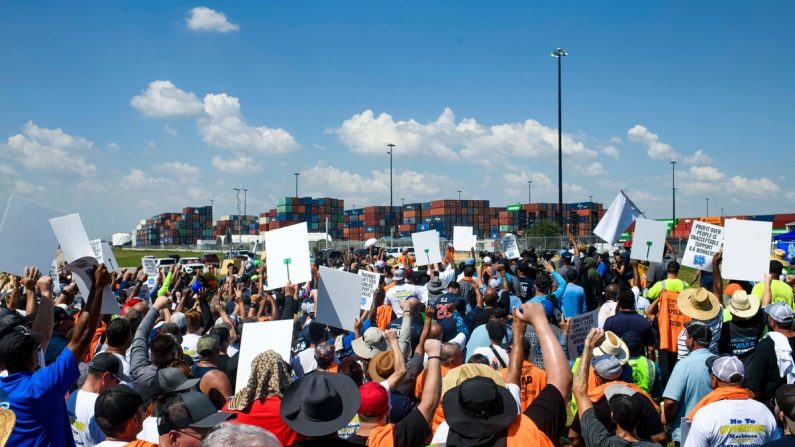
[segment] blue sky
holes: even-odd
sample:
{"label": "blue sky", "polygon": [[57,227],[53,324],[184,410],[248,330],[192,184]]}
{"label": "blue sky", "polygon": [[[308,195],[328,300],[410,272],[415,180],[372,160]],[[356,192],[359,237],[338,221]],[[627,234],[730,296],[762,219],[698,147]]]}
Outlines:
{"label": "blue sky", "polygon": [[90,233],[103,236],[131,229],[139,220],[156,213],[216,202],[216,217],[236,212],[232,186],[248,187],[248,211],[272,209],[277,197],[294,194],[294,172],[300,172],[299,194],[344,198],[347,206],[389,203],[387,142],[395,142],[395,203],[457,197],[488,199],[496,206],[527,199],[527,180],[533,179],[533,201],[557,201],[557,146],[556,62],[549,53],[560,45],[571,54],[563,60],[564,201],[611,200],[621,187],[652,217],[670,215],[670,159],[677,159],[678,215],[704,214],[706,197],[710,197],[710,213],[750,214],[795,211],[795,197],[781,164],[795,148],[792,139],[795,61],[792,2],[355,2],[85,2],[0,2],[0,137],[0,206],[13,193],[82,215]]}

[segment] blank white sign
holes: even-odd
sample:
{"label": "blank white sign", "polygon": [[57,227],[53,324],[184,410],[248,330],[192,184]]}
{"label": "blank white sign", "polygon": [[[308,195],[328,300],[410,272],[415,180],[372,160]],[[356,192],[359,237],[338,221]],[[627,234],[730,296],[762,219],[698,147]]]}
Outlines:
{"label": "blank white sign", "polygon": [[285,320],[250,323],[244,323],[243,328],[236,381],[235,393],[247,385],[251,372],[251,363],[256,356],[268,350],[272,350],[278,353],[284,361],[290,364],[290,358],[293,328],[294,324],[292,319]]}
{"label": "blank white sign", "polygon": [[320,266],[320,275],[317,296],[317,306],[315,310],[316,320],[330,326],[347,330],[354,331],[354,320],[359,318],[363,279],[361,275]]}
{"label": "blank white sign", "polygon": [[475,247],[476,239],[473,233],[473,228],[468,226],[454,226],[453,231],[453,243],[455,251],[469,251]]}
{"label": "blank white sign", "polygon": [[667,232],[667,223],[663,221],[658,221],[640,218],[635,221],[635,228],[633,236],[631,254],[631,259],[654,262],[662,262],[666,236]]}
{"label": "blank white sign", "polygon": [[63,216],[65,213],[13,195],[9,199],[0,227],[0,271],[23,276],[25,266],[37,267],[41,272],[48,272],[54,256],[58,247],[58,243],[49,221],[52,218]]}
{"label": "blank white sign", "polygon": [[437,263],[441,263],[442,259],[441,253],[439,247],[440,242],[439,233],[435,230],[431,230],[427,231],[421,232],[411,234],[415,254],[416,266],[422,266]]}
{"label": "blank white sign", "polygon": [[265,233],[267,277],[267,289],[271,290],[283,287],[287,284],[288,280],[293,284],[305,283],[311,280],[311,272],[307,224],[303,222],[298,224],[270,231]]}
{"label": "blank white sign", "polygon": [[752,281],[762,281],[769,270],[772,230],[772,222],[765,222],[730,219],[725,222],[723,237],[723,257],[721,271],[723,278],[728,279]]}

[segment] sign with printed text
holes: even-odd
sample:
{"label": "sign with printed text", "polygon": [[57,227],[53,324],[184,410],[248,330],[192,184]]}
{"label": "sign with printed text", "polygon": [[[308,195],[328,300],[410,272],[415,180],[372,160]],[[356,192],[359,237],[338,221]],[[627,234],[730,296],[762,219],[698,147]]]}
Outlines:
{"label": "sign with printed text", "polygon": [[667,223],[648,219],[638,218],[635,223],[635,228],[632,241],[631,258],[642,261],[658,262],[662,262],[667,229]]}
{"label": "sign with printed text", "polygon": [[158,263],[156,259],[152,257],[146,257],[142,259],[142,267],[144,272],[147,276],[147,280],[146,285],[150,290],[154,288],[156,284],[157,271],[158,271],[157,265]]}
{"label": "sign with printed text", "polygon": [[360,269],[358,274],[362,276],[362,288],[360,304],[360,310],[370,310],[376,292],[377,292],[380,281],[381,274]]}
{"label": "sign with printed text", "polygon": [[95,257],[99,263],[104,263],[109,271],[114,272],[121,272],[121,269],[118,264],[111,248],[109,244],[98,239],[90,241]]}
{"label": "sign with printed text", "polygon": [[509,233],[502,237],[502,244],[503,252],[508,259],[516,259],[520,257],[520,251],[514,234]]}
{"label": "sign with printed text", "polygon": [[469,251],[475,247],[476,242],[476,238],[473,232],[473,228],[468,226],[454,226],[453,231],[453,245],[455,251]]}
{"label": "sign with printed text", "polygon": [[430,230],[411,234],[413,244],[415,251],[416,266],[422,266],[442,262],[441,250],[439,249],[440,245],[439,233],[435,230]]}
{"label": "sign with printed text", "polygon": [[721,272],[724,279],[730,279],[752,281],[762,281],[769,270],[769,262],[772,234],[772,222],[754,221],[730,219],[725,221],[724,234],[724,243]]}
{"label": "sign with printed text", "polygon": [[569,358],[573,360],[581,356],[584,348],[584,343],[590,330],[598,326],[598,309],[590,312],[573,317],[569,319],[568,348]]}
{"label": "sign with printed text", "polygon": [[712,258],[721,248],[723,241],[723,227],[694,220],[685,251],[682,258],[682,265],[709,272],[712,272]]}

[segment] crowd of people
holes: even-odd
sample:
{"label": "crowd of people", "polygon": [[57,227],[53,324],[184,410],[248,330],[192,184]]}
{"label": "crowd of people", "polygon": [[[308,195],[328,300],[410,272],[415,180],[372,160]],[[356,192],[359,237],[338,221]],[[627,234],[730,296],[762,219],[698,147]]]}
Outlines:
{"label": "crowd of people", "polygon": [[[0,440],[10,446],[161,447],[190,446],[556,446],[724,446],[795,446],[795,338],[792,266],[778,250],[772,252],[768,274],[757,283],[722,279],[720,252],[713,257],[711,272],[701,271],[692,285],[681,279],[677,255],[670,244],[661,263],[644,264],[632,259],[630,243],[610,254],[571,240],[571,248],[551,256],[527,247],[516,260],[499,253],[471,253],[460,263],[449,246],[441,263],[419,267],[407,250],[393,260],[376,248],[357,255],[352,250],[325,262],[327,266],[355,273],[362,269],[382,274],[373,302],[348,331],[317,322],[319,269],[312,265],[313,280],[270,290],[265,263],[251,259],[225,271],[185,273],[178,264],[159,272],[152,288],[141,268],[110,273],[103,264],[94,270],[89,296],[82,296],[67,268],[50,277],[29,266],[22,276],[0,275]],[[249,365],[240,365],[240,345],[248,323],[291,319],[294,326],[290,359],[270,350],[258,353]],[[568,351],[570,319],[594,311],[596,322],[578,352]],[[112,289],[121,308],[116,315],[101,314],[104,288]],[[251,368],[246,381],[237,384],[239,368]]]}

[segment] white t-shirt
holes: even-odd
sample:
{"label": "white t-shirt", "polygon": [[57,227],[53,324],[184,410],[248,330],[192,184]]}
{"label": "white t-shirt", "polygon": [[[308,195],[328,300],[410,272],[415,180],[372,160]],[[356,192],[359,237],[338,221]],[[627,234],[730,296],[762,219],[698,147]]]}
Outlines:
{"label": "white t-shirt", "polygon": [[127,441],[108,441],[106,440],[95,446],[98,447],[123,447],[130,443]]}
{"label": "white t-shirt", "polygon": [[95,419],[95,403],[98,397],[98,393],[81,390],[77,390],[75,398],[75,404],[74,413],[70,415],[71,428],[74,441],[77,446],[92,447],[106,438],[100,429]]}
{"label": "white t-shirt", "polygon": [[483,355],[488,358],[490,364],[493,368],[498,369],[503,368],[499,361],[495,356],[493,351],[492,351],[491,347],[496,351],[507,367],[509,364],[509,355],[506,350],[499,346],[492,345],[489,347],[480,347],[474,350],[472,355],[479,354]]}
{"label": "white t-shirt", "polygon": [[427,295],[423,296],[424,287],[419,286],[415,286],[409,283],[405,282],[402,284],[397,284],[389,289],[386,293],[384,303],[392,306],[393,310],[398,318],[402,317],[403,313],[400,304],[402,301],[412,296],[416,297],[421,303],[427,303]]}
{"label": "white t-shirt", "polygon": [[183,353],[187,355],[191,356],[194,362],[199,362],[199,355],[197,351],[197,345],[198,341],[201,336],[196,334],[187,334],[183,336],[182,345]]}
{"label": "white t-shirt", "polygon": [[605,301],[600,307],[598,311],[598,322],[597,324],[598,328],[602,329],[606,320],[610,317],[615,315],[617,308],[617,301]]}
{"label": "white t-shirt", "polygon": [[146,441],[151,442],[156,444],[159,443],[159,436],[157,426],[157,417],[151,416],[144,419],[142,424],[142,428],[141,432],[137,434],[137,439]]}
{"label": "white t-shirt", "polygon": [[683,447],[705,447],[730,445],[735,447],[754,446],[759,446],[773,440],[777,425],[773,415],[764,404],[752,399],[745,399],[741,400],[723,400],[706,405],[699,410],[695,416]]}

